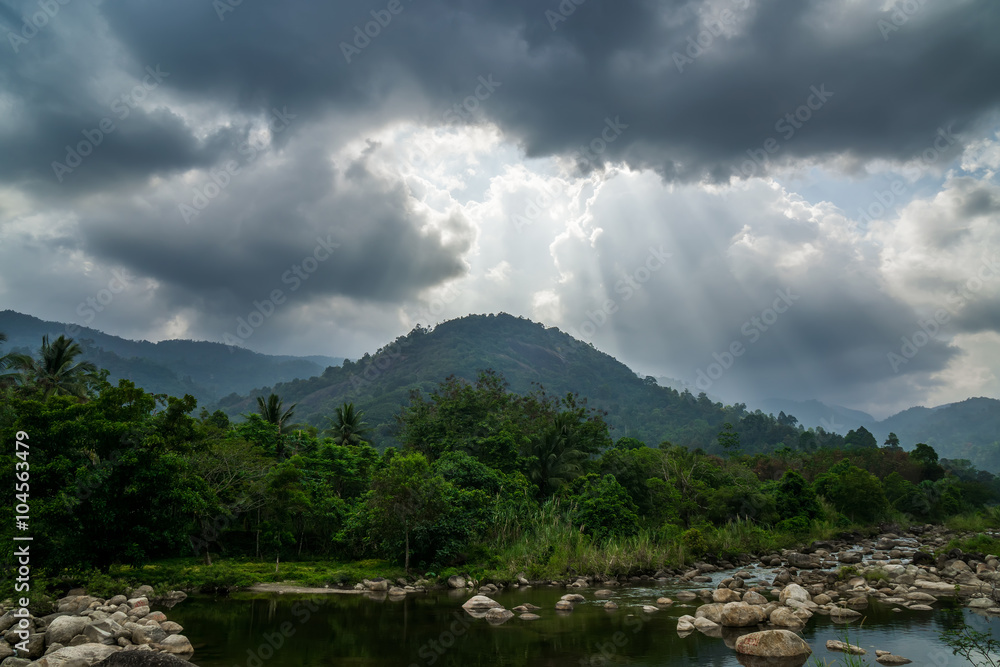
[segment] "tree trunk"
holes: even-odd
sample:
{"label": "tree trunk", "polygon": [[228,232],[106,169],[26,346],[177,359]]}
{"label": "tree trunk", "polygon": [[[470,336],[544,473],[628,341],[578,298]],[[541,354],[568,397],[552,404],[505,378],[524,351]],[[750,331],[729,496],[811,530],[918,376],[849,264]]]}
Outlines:
{"label": "tree trunk", "polygon": [[279,574],[280,554],[276,554],[275,569],[275,574]]}
{"label": "tree trunk", "polygon": [[210,553],[208,549],[206,549],[205,554],[204,562],[206,566],[211,566],[212,564]]}
{"label": "tree trunk", "polygon": [[407,575],[409,572],[409,530],[408,525],[405,529],[405,559],[404,570]]}

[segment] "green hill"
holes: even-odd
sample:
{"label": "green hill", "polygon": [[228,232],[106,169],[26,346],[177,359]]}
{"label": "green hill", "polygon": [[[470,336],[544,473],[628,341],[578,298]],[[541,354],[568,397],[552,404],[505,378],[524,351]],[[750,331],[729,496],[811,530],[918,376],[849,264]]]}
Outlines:
{"label": "green hill", "polygon": [[5,351],[17,350],[32,354],[37,353],[43,334],[54,338],[64,333],[74,338],[86,349],[83,358],[109,370],[111,380],[128,379],[149,392],[182,396],[186,393],[193,395],[203,405],[212,404],[224,396],[234,393],[244,394],[256,386],[317,375],[328,365],[337,362],[333,358],[317,357],[304,358],[266,355],[217,343],[185,340],[170,340],[157,343],[129,340],[84,327],[70,327],[63,323],[47,321],[12,311],[0,311],[0,330],[8,335]]}
{"label": "green hill", "polygon": [[540,388],[554,397],[573,392],[588,400],[590,406],[604,411],[614,438],[629,436],[655,446],[665,440],[684,446],[711,448],[725,421],[738,426],[744,451],[758,451],[783,445],[797,446],[800,436],[799,430],[760,413],[747,413],[743,405],[725,407],[708,399],[658,385],[652,377],[641,378],[613,357],[554,328],[506,314],[469,316],[443,323],[431,330],[418,328],[372,354],[339,367],[328,367],[321,376],[264,387],[239,400],[223,399],[221,406],[232,415],[256,410],[255,396],[272,392],[279,394],[287,405],[298,403],[294,419],[323,427],[338,405],[349,401],[366,412],[366,419],[375,429],[377,445],[394,444],[395,417],[408,401],[411,390],[431,391],[450,374],[472,382],[482,370],[491,369],[505,376],[511,391],[523,394]]}

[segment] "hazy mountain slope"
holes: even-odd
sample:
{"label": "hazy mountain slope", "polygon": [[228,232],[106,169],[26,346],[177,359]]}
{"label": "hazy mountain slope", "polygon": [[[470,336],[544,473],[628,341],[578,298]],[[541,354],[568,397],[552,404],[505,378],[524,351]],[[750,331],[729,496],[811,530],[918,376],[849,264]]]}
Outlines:
{"label": "hazy mountain slope", "polygon": [[177,395],[191,393],[203,404],[213,403],[221,397],[235,392],[244,394],[256,386],[317,375],[327,366],[341,360],[322,357],[301,358],[284,356],[276,357],[215,343],[183,340],[173,340],[156,343],[129,340],[84,327],[68,329],[66,324],[46,321],[30,316],[8,310],[0,312],[0,330],[8,335],[5,351],[17,348],[34,354],[40,346],[42,335],[54,338],[61,334],[70,334],[85,347],[85,358],[111,371],[111,379],[127,378],[150,392]]}

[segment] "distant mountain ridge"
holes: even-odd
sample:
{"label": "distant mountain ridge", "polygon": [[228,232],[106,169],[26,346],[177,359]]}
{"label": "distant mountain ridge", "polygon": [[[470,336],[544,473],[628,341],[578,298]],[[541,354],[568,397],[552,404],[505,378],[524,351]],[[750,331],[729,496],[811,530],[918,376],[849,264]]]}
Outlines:
{"label": "distant mountain ridge", "polygon": [[[289,405],[297,403],[295,421],[325,427],[337,406],[350,401],[363,410],[377,440],[394,445],[395,419],[414,389],[430,393],[450,374],[474,382],[479,372],[488,368],[503,374],[513,392],[526,393],[541,387],[552,397],[576,392],[605,413],[614,438],[630,436],[654,446],[665,440],[680,445],[717,450],[716,437],[727,421],[735,425],[745,452],[799,445],[802,434],[787,420],[774,419],[776,413],[795,417],[801,425],[841,434],[864,425],[882,444],[891,430],[908,450],[920,441],[932,445],[944,459],[969,459],[979,468],[1000,472],[1000,400],[979,397],[935,408],[913,407],[880,422],[864,412],[813,401],[764,400],[757,403],[763,409],[755,413],[743,404],[725,406],[709,397],[663,386],[670,378],[640,377],[615,358],[553,327],[503,313],[494,315],[471,315],[442,323],[431,329],[419,328],[356,361],[321,356],[305,357],[270,356],[215,343],[188,341],[131,341],[81,327],[76,337],[86,344],[87,358],[111,372],[112,379],[129,378],[148,391],[175,395],[192,394],[208,409],[219,407],[233,416],[256,410],[256,397],[274,391]],[[21,348],[35,352],[43,334],[64,334],[65,325],[9,311],[0,311],[0,328],[10,339],[4,349]]]}
{"label": "distant mountain ridge", "polygon": [[218,343],[184,340],[169,340],[156,343],[128,340],[93,329],[44,320],[9,310],[0,311],[0,332],[7,333],[8,341],[3,348],[6,352],[15,349],[35,354],[40,346],[43,334],[54,338],[63,333],[76,339],[85,349],[83,358],[109,370],[112,382],[125,377],[151,393],[165,393],[176,396],[193,395],[201,405],[210,406],[229,394],[245,394],[255,387],[321,374],[327,366],[339,364],[341,359],[319,356],[303,357],[266,355]]}

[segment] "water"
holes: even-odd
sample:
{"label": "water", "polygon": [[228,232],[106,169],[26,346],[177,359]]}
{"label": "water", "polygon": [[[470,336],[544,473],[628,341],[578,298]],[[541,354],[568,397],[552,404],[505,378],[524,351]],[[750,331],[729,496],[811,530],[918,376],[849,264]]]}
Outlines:
{"label": "water", "polygon": [[[706,637],[697,631],[684,639],[677,636],[675,618],[693,613],[698,603],[673,605],[654,614],[643,614],[640,607],[676,591],[677,587],[660,586],[613,589],[620,609],[609,613],[593,596],[594,589],[577,590],[589,599],[570,612],[556,612],[553,605],[568,590],[544,587],[506,591],[492,597],[508,608],[527,602],[540,606],[541,621],[523,621],[516,617],[499,627],[467,616],[459,606],[469,595],[450,590],[411,595],[402,601],[379,600],[363,595],[304,596],[237,594],[230,598],[192,597],[167,612],[170,619],[182,624],[196,651],[192,661],[202,667],[258,667],[350,665],[360,667],[424,667],[530,665],[550,667],[634,665],[735,667],[741,663],[724,639]],[[938,638],[949,617],[941,611],[950,605],[942,600],[936,612],[895,611],[873,602],[862,624],[849,624],[850,641],[869,650],[868,664],[875,665],[874,649],[885,649],[912,659],[914,665],[948,665],[952,667],[968,664],[948,651]],[[843,639],[843,625],[832,624],[827,616],[815,615],[801,634],[819,658],[832,662],[843,656],[825,650],[826,639]],[[988,621],[965,610],[966,620],[981,632],[989,628],[1000,637],[1000,620]],[[730,644],[737,633],[726,633]]]}

